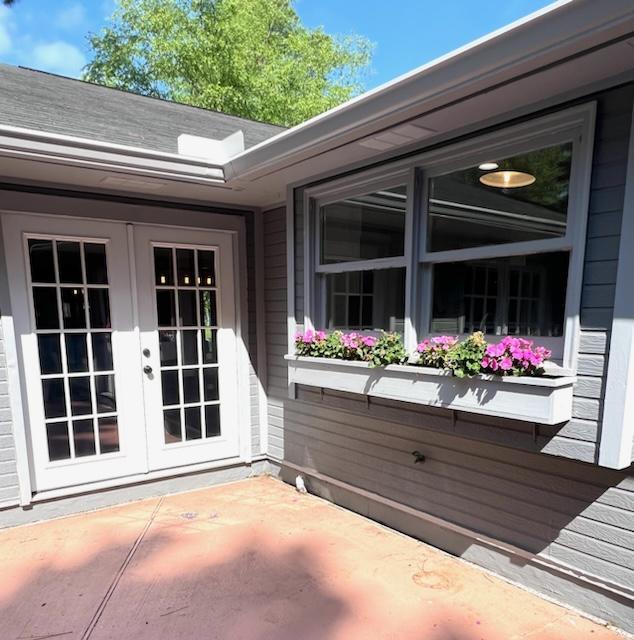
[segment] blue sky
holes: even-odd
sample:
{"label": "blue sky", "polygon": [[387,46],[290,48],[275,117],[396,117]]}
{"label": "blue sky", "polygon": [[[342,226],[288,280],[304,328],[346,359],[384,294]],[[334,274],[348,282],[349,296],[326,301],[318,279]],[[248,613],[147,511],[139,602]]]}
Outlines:
{"label": "blue sky", "polygon": [[[485,3],[463,0],[396,0],[387,3],[383,0],[296,0],[296,8],[305,25],[312,27],[323,26],[327,32],[344,34],[356,33],[368,37],[375,45],[372,66],[366,79],[366,89],[376,86],[549,4],[549,0],[509,0]],[[115,0],[18,0],[10,10],[0,4],[0,61],[44,70],[77,77],[90,56],[86,38],[88,33],[99,31],[114,8]]]}

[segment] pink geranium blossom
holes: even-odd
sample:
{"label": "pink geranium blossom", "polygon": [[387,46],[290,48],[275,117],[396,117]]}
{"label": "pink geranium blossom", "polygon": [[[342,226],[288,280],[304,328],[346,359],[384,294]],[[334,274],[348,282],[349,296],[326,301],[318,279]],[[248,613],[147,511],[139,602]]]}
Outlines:
{"label": "pink geranium blossom", "polygon": [[534,375],[543,373],[543,364],[551,355],[550,349],[540,346],[534,347],[533,342],[522,338],[507,336],[497,343],[488,344],[483,358],[480,364],[484,373],[500,373],[504,375]]}

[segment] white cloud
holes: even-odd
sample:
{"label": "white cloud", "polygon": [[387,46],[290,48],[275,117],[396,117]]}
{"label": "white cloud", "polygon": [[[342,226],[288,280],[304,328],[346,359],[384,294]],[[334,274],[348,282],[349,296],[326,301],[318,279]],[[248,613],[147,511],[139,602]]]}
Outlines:
{"label": "white cloud", "polygon": [[38,69],[73,77],[77,77],[87,62],[83,54],[78,48],[73,45],[63,41],[56,41],[49,43],[43,43],[35,46],[32,53],[32,66]]}
{"label": "white cloud", "polygon": [[57,16],[55,20],[56,25],[64,29],[74,29],[84,24],[86,16],[84,7],[79,3],[74,3],[62,9]]}
{"label": "white cloud", "polygon": [[8,20],[9,17],[8,10],[4,5],[0,5],[0,54],[4,54],[10,52],[12,45],[12,39],[9,31]]}

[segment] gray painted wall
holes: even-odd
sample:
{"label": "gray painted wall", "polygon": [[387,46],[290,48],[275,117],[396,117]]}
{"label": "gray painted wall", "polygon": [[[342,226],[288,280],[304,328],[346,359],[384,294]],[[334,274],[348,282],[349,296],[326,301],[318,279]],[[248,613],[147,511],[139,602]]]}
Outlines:
{"label": "gray painted wall", "polygon": [[[255,282],[256,267],[254,245],[254,214],[249,211],[237,211],[232,214],[244,217],[246,230],[246,247],[247,313],[248,331],[246,340],[249,356],[249,400],[251,411],[251,452],[254,457],[261,454],[257,362],[257,352]],[[3,340],[0,326],[0,509],[18,504],[19,498],[18,478],[16,474],[13,430],[7,385],[7,374]],[[140,206],[113,202],[107,214],[114,220],[166,224],[174,224],[175,215],[178,215],[178,223],[189,226],[209,227],[205,211],[188,210],[184,203],[178,214],[168,208],[163,209],[152,205]],[[69,215],[84,215],[93,210],[90,199],[66,198],[62,195],[48,195],[22,194],[8,189],[4,192],[0,184],[0,196],[8,207],[9,198],[12,210],[56,212],[60,210]],[[0,240],[0,269],[5,269],[3,246]],[[46,197],[46,207],[39,206],[32,203],[41,202]],[[215,210],[211,207],[207,207],[208,213]],[[227,213],[218,209],[217,213]]]}
{"label": "gray painted wall", "polygon": [[[586,260],[581,308],[582,335],[573,421],[560,427],[540,427],[537,432],[522,423],[458,413],[455,422],[448,411],[373,399],[369,405],[363,397],[298,387],[295,400],[289,400],[284,355],[286,348],[286,292],[283,235],[285,212],[278,210],[265,214],[267,250],[265,255],[269,375],[270,455],[289,464],[288,479],[301,468],[313,475],[311,487],[318,493],[550,595],[634,631],[634,468],[617,473],[588,463],[596,460],[613,298],[633,89],[631,85],[597,96],[598,112]],[[382,504],[387,499],[425,517],[430,516],[513,546],[506,555],[463,535],[453,535],[439,524],[420,526],[411,523],[417,518]],[[302,282],[301,215],[295,221],[296,292],[295,307],[299,323],[303,317]],[[425,464],[414,464],[412,452],[419,449],[427,458]],[[537,567],[541,561],[553,564],[552,571]]]}

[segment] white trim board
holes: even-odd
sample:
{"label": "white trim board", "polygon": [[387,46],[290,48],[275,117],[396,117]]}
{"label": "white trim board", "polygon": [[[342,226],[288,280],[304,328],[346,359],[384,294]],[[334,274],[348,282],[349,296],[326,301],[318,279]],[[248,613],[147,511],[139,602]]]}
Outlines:
{"label": "white trim board", "polygon": [[[631,128],[625,186],[613,319],[610,342],[603,420],[599,450],[599,465],[616,469],[628,468],[632,462],[634,438],[634,298],[632,286],[632,280],[634,276],[634,235],[634,132]],[[634,107],[631,118],[634,125]]]}

